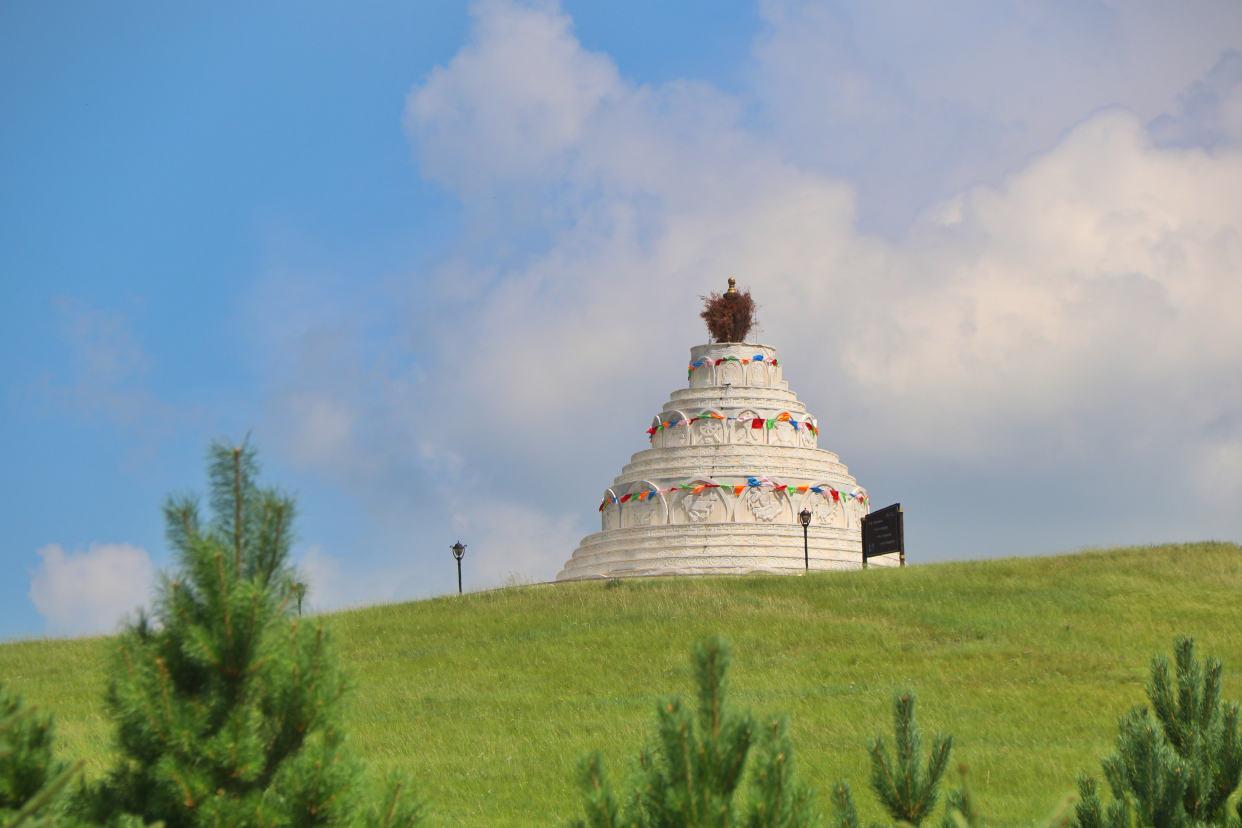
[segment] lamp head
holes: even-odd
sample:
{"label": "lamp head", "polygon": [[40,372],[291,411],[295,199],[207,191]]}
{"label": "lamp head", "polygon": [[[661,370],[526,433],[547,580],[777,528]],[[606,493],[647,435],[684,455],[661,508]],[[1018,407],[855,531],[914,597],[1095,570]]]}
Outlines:
{"label": "lamp head", "polygon": [[458,541],[451,548],[452,553],[457,561],[461,561],[463,557],[466,546]]}
{"label": "lamp head", "polygon": [[808,509],[804,508],[798,515],[800,522],[803,527],[808,527],[811,520],[812,514]]}

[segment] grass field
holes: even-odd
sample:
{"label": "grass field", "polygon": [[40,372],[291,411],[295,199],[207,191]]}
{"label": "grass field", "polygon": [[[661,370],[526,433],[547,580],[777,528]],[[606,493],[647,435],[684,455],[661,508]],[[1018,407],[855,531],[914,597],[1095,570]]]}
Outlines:
{"label": "grass field", "polygon": [[[401,767],[418,776],[434,807],[434,825],[506,826],[559,825],[578,810],[572,763],[588,749],[602,750],[616,776],[651,733],[655,700],[671,693],[690,695],[689,649],[705,633],[722,632],[734,642],[733,698],[756,713],[787,712],[801,770],[821,788],[840,775],[852,781],[864,822],[881,817],[867,789],[866,741],[877,732],[891,732],[891,692],[903,684],[917,690],[922,729],[955,734],[955,757],[969,764],[983,809],[993,825],[1022,825],[1044,815],[1084,768],[1098,772],[1099,758],[1111,749],[1117,716],[1143,701],[1149,658],[1183,632],[1197,636],[1200,655],[1217,655],[1225,664],[1225,699],[1242,699],[1242,549],[1235,544],[1206,543],[1080,553],[1064,556],[941,564],[802,577],[678,578],[518,587],[486,593],[353,610],[324,617],[355,685],[350,712],[352,741],[375,767]],[[109,731],[100,697],[108,639],[17,641],[0,645],[0,680],[56,714],[62,755],[87,758],[92,773],[108,763]]]}

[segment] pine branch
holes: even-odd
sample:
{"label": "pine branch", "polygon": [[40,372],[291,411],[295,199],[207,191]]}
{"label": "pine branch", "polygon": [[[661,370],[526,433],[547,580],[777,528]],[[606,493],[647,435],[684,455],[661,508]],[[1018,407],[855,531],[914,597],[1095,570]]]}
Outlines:
{"label": "pine branch", "polygon": [[42,787],[41,791],[26,802],[24,806],[20,808],[5,828],[17,828],[30,819],[47,805],[56,794],[67,785],[74,775],[81,771],[85,764],[85,760],[79,760],[58,774],[55,778]]}
{"label": "pine branch", "polygon": [[273,544],[269,565],[265,580],[269,580],[275,573],[277,562],[277,555],[279,554],[282,535],[283,531],[284,504],[280,502],[277,506],[275,537]]}
{"label": "pine branch", "polygon": [[621,824],[620,808],[603,766],[600,754],[596,752],[580,759],[578,767],[580,787],[583,791],[583,803],[587,818],[585,822],[577,823],[585,828],[620,828]]}
{"label": "pine branch", "polygon": [[1098,793],[1097,784],[1095,778],[1085,774],[1081,774],[1077,781],[1079,797],[1075,810],[1075,815],[1078,828],[1104,828],[1102,806]]}
{"label": "pine branch", "polygon": [[861,828],[861,823],[858,817],[856,807],[849,784],[843,780],[837,780],[832,787],[831,793],[834,815],[830,828]]}
{"label": "pine branch", "polygon": [[915,722],[915,697],[911,691],[894,695],[894,725],[895,759],[890,759],[881,736],[877,736],[871,747],[872,770],[871,787],[892,818],[918,826],[936,806],[938,785],[947,765],[952,745],[952,737],[936,735],[925,773],[920,768],[921,738]]}
{"label": "pine branch", "polygon": [[763,729],[754,755],[755,763],[752,769],[750,807],[746,824],[747,828],[804,828],[814,823],[811,790],[795,776],[792,745],[788,735],[788,722],[782,717],[771,718]]}
{"label": "pine branch", "polygon": [[0,722],[0,735],[5,735],[11,730],[15,729],[20,722],[35,714],[38,709],[38,706],[29,706],[15,714],[9,716]]}
{"label": "pine branch", "polygon": [[242,573],[242,478],[241,457],[242,449],[238,447],[233,449],[234,497],[234,541],[236,553],[236,567],[237,577],[240,578]]}

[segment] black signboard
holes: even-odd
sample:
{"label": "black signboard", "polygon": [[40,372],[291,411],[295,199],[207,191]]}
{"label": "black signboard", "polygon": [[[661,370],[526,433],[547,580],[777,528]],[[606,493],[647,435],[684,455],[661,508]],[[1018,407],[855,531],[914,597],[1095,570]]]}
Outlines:
{"label": "black signboard", "polygon": [[863,518],[862,533],[863,560],[865,565],[868,558],[898,552],[902,566],[905,562],[903,513],[898,503],[873,512]]}

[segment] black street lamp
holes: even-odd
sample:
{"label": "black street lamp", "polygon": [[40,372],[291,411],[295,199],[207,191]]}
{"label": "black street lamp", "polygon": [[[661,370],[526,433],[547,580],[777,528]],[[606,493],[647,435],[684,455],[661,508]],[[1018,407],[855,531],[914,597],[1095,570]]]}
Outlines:
{"label": "black street lamp", "polygon": [[458,576],[459,594],[463,594],[462,593],[461,563],[466,546],[458,541],[451,548],[453,555],[457,562]]}
{"label": "black street lamp", "polygon": [[805,569],[809,574],[808,526],[811,520],[812,514],[808,509],[804,508],[798,515],[799,519],[804,531],[804,557]]}

